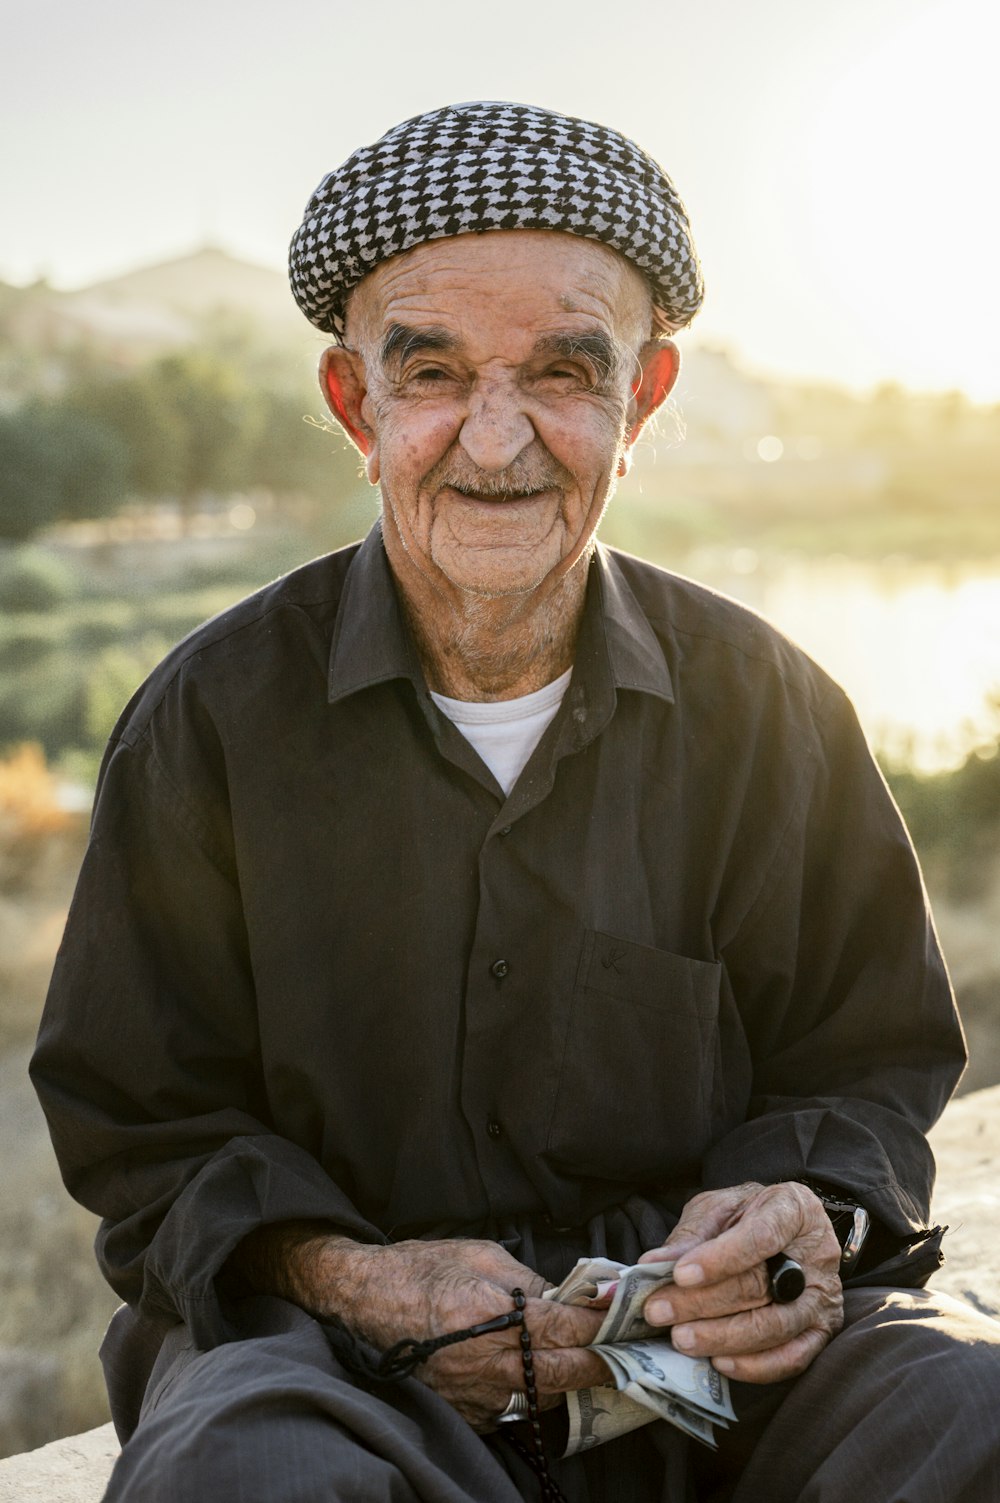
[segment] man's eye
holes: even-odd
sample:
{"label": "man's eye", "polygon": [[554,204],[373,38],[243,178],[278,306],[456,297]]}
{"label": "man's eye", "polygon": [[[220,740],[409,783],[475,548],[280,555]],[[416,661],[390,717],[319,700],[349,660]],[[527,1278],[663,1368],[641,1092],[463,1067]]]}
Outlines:
{"label": "man's eye", "polygon": [[548,369],[542,373],[542,380],[562,385],[571,384],[587,386],[592,384],[590,373],[582,368],[559,365]]}
{"label": "man's eye", "polygon": [[451,373],[440,367],[422,367],[408,373],[407,379],[428,384],[439,383],[451,379]]}

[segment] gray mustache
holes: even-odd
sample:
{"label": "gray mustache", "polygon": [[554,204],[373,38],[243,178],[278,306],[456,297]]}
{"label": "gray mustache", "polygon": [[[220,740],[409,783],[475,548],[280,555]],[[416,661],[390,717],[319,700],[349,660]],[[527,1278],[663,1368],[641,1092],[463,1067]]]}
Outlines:
{"label": "gray mustache", "polygon": [[437,471],[427,478],[433,487],[447,486],[468,493],[488,497],[530,494],[547,490],[565,488],[569,478],[563,467],[554,462],[534,461],[519,456],[513,463],[501,471],[484,472],[475,466],[461,463],[452,458],[445,460]]}

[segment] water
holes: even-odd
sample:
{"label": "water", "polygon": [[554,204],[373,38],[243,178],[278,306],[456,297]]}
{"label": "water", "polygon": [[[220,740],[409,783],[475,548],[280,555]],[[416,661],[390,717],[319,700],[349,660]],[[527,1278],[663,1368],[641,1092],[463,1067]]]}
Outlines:
{"label": "water", "polygon": [[847,689],[872,743],[891,757],[905,759],[921,770],[933,771],[958,765],[972,748],[994,740],[1000,731],[1000,559],[944,565],[903,560],[868,563],[837,556],[819,560],[759,555],[748,549],[703,550],[687,558],[682,571],[751,605],[797,642]]}

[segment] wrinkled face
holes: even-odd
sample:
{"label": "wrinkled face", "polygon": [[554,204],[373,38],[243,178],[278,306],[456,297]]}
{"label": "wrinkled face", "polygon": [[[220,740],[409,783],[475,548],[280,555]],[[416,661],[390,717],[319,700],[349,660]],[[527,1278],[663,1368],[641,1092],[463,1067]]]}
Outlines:
{"label": "wrinkled face", "polygon": [[347,344],[362,355],[364,395],[359,408],[367,436],[368,477],[382,486],[384,540],[394,568],[415,568],[435,589],[492,596],[528,593],[557,580],[589,551],[624,451],[638,353],[649,334],[650,303],[643,278],[629,263],[599,243],[556,232],[519,231],[469,235],[425,244],[378,267],[357,289],[348,308]]}

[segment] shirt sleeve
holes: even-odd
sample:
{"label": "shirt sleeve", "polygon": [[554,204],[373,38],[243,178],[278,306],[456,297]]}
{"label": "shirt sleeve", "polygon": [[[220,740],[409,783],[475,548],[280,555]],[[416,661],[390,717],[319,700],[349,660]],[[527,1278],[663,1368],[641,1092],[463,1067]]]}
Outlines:
{"label": "shirt sleeve", "polygon": [[68,1190],[103,1219],[96,1248],[103,1273],[120,1296],[149,1315],[187,1321],[199,1346],[212,1347],[229,1334],[215,1279],[232,1250],[257,1226],[298,1219],[319,1219],[360,1240],[385,1241],[309,1153],[276,1133],[270,1123],[259,1048],[253,974],[230,832],[224,820],[214,830],[198,809],[195,786],[182,788],[161,762],[147,733],[118,742],[105,759],[89,844],[47,1001],[32,1070]]}
{"label": "shirt sleeve", "polygon": [[942,1110],[966,1062],[964,1040],[911,841],[845,696],[833,689],[824,707],[813,775],[791,808],[780,811],[785,827],[762,888],[738,931],[723,949],[724,983],[749,1043],[753,1075],[746,1119],[714,1144],[704,1163],[704,1188],[795,1179],[815,1180],[857,1199],[902,1246],[927,1227],[934,1166],[925,1135]]}

